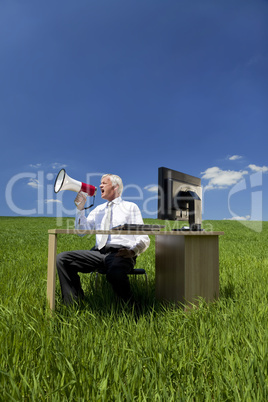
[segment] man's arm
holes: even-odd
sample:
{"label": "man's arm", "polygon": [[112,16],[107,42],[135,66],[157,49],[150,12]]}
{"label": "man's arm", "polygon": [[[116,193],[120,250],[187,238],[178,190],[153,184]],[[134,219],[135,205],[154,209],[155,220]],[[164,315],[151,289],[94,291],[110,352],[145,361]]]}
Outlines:
{"label": "man's arm", "polygon": [[[123,248],[118,251],[117,255],[126,258],[132,258],[141,254],[142,253],[149,247],[150,243],[150,239],[148,235],[135,235],[136,242],[135,245],[128,249],[127,248]],[[142,215],[140,210],[136,204],[132,204],[134,207],[133,211],[131,215],[131,219],[127,223],[134,224],[144,224],[143,220]]]}
{"label": "man's arm", "polygon": [[85,212],[84,208],[86,201],[87,197],[83,194],[80,191],[75,198],[75,202],[77,209],[76,217],[75,222],[75,227],[76,229],[85,230],[89,230],[94,229],[94,225],[93,220],[91,223],[91,220],[85,216]]}
{"label": "man's arm", "polygon": [[128,249],[129,248],[123,248],[118,250],[117,256],[120,256],[126,258],[132,258],[139,255],[145,251],[149,246],[150,244],[150,240],[149,236],[145,235],[137,235],[136,237],[139,239],[135,245],[135,246],[132,247]]}
{"label": "man's arm", "polygon": [[116,255],[117,256],[123,257],[126,258],[134,258],[136,254],[135,254],[134,250],[125,248],[122,248],[121,250],[120,248]]}

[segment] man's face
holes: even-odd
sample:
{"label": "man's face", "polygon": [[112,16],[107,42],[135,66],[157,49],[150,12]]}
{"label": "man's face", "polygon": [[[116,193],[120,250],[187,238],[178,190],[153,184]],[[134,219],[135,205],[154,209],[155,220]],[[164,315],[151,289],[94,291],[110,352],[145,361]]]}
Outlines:
{"label": "man's face", "polygon": [[104,177],[101,182],[100,186],[101,192],[101,197],[106,200],[111,201],[116,198],[118,197],[118,186],[114,187],[113,186],[110,178],[108,177]]}

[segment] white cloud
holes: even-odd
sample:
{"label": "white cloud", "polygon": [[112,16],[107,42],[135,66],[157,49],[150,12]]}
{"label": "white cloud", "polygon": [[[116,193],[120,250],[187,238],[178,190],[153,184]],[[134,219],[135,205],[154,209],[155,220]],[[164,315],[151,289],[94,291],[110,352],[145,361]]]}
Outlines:
{"label": "white cloud", "polygon": [[[44,170],[45,169],[49,168],[56,169],[66,168],[67,166],[68,165],[61,163],[57,162],[53,162],[48,164],[43,165]],[[30,164],[29,166],[32,168],[37,168],[35,169],[41,168],[42,164],[41,163],[37,163],[35,164]]]}
{"label": "white cloud", "polygon": [[242,156],[238,155],[232,155],[234,156],[230,156],[229,159],[230,160],[237,160],[242,158]]}
{"label": "white cloud", "polygon": [[158,191],[158,185],[149,185],[145,187],[144,188],[144,189],[150,192],[157,193]]}
{"label": "white cloud", "polygon": [[63,202],[57,199],[46,199],[45,202],[46,204],[53,203],[61,203]]}
{"label": "white cloud", "polygon": [[249,166],[248,164],[248,169],[249,167],[252,171],[257,172],[264,172],[262,173],[268,172],[268,167],[266,166],[261,167],[257,166],[254,164],[250,164]]}
{"label": "white cloud", "polygon": [[51,166],[53,169],[61,169],[67,167],[67,165],[65,164],[60,163],[56,162],[54,163],[52,163]]}
{"label": "white cloud", "polygon": [[36,163],[38,164],[30,164],[29,166],[32,168],[40,168],[41,167],[41,163]]}
{"label": "white cloud", "polygon": [[210,167],[212,168],[208,168],[205,172],[201,172],[202,175],[203,173],[202,179],[208,180],[208,183],[206,187],[205,186],[206,190],[211,189],[221,189],[226,188],[235,184],[240,181],[243,177],[245,175],[249,173],[246,171],[223,170],[222,170],[218,167]]}
{"label": "white cloud", "polygon": [[251,216],[250,218],[250,215],[248,215],[244,217],[242,216],[235,216],[231,218],[226,218],[223,220],[239,220],[246,221],[250,220]]}
{"label": "white cloud", "polygon": [[38,188],[40,185],[39,181],[36,179],[30,178],[29,183],[28,181],[27,185],[33,188]]}

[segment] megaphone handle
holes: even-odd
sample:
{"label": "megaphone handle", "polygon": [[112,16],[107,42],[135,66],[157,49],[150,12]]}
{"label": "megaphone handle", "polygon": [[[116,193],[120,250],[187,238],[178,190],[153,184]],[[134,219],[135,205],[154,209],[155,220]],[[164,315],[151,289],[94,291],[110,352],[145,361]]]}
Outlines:
{"label": "megaphone handle", "polygon": [[88,209],[94,206],[95,198],[95,194],[93,197],[93,203],[89,206],[84,208],[84,209]]}

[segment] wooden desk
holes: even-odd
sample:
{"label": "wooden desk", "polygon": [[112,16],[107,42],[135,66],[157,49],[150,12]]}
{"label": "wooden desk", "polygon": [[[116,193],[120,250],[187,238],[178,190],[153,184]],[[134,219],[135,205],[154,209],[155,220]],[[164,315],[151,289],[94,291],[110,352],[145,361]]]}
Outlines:
{"label": "wooden desk", "polygon": [[[219,293],[219,246],[218,236],[224,234],[224,232],[210,232],[202,231],[198,232],[176,231],[122,231],[123,235],[132,234],[156,235],[155,250],[155,266],[156,298],[162,301],[196,304],[199,297],[203,298],[208,301],[212,300],[218,297]],[[47,297],[50,309],[55,310],[56,257],[57,253],[57,234],[78,234],[82,235],[93,234],[118,234],[118,230],[99,230],[49,229],[47,286]]]}

